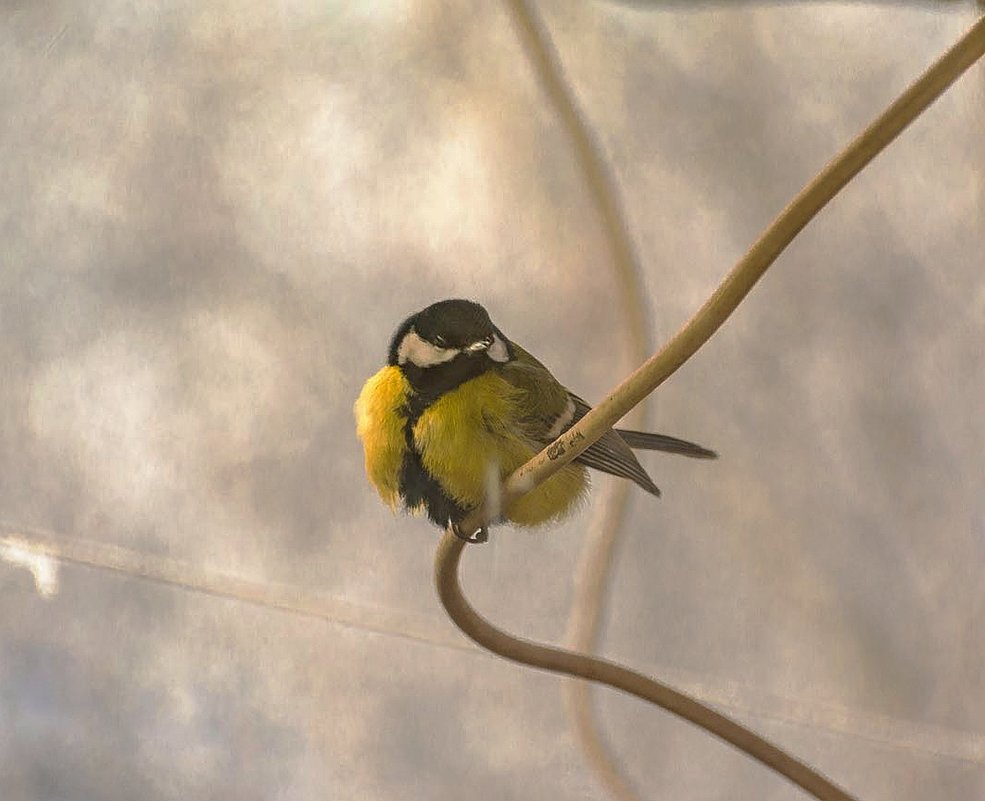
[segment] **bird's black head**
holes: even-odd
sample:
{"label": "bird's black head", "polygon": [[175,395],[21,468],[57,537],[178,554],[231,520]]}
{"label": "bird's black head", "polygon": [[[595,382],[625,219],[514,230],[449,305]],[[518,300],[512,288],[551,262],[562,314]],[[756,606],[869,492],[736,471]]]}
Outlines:
{"label": "bird's black head", "polygon": [[400,367],[417,393],[435,398],[467,380],[514,358],[513,347],[509,341],[491,321],[487,312],[480,304],[468,300],[454,299],[437,302],[411,316],[401,324],[391,342],[389,354],[389,364]]}

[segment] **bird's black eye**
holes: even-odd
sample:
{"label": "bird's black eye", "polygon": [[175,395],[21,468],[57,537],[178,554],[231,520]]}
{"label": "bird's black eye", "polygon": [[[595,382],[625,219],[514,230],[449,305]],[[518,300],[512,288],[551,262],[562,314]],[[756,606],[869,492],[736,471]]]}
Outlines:
{"label": "bird's black eye", "polygon": [[434,344],[441,348],[445,348],[447,343],[443,336],[436,336],[434,340]]}

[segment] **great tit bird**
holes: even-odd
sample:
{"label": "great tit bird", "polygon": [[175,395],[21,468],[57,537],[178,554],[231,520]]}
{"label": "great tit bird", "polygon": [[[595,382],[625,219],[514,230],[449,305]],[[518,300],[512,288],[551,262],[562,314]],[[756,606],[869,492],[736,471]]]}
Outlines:
{"label": "great tit bird", "polygon": [[[354,406],[358,435],[364,447],[367,476],[382,498],[395,512],[400,504],[413,512],[423,512],[442,529],[450,524],[459,536],[458,523],[512,473],[584,416],[591,406],[560,384],[543,364],[503,334],[480,304],[468,300],[454,299],[437,302],[404,320],[391,340],[387,365],[366,382]],[[584,496],[588,486],[587,467],[632,480],[652,495],[661,493],[637,460],[632,449],[658,450],[698,458],[716,458],[716,453],[693,443],[660,434],[612,429],[554,475],[502,511],[503,522],[532,527],[561,518]],[[483,530],[474,542],[486,539]]]}

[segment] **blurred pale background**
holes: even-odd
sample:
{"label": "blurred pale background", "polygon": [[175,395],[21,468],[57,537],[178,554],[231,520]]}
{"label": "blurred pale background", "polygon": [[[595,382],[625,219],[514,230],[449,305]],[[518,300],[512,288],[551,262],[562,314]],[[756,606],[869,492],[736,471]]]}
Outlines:
{"label": "blurred pale background", "polygon": [[[36,1],[0,9],[0,225],[0,535],[94,542],[350,605],[348,626],[81,566],[63,565],[43,596],[8,544],[0,575],[0,796],[6,801],[228,799],[605,799],[570,733],[556,679],[469,650],[441,613],[430,582],[436,531],[420,520],[392,517],[365,482],[350,409],[363,380],[381,365],[392,330],[405,315],[442,296],[472,296],[581,395],[598,400],[630,366],[609,252],[566,135],[543,95],[505,9],[497,3]],[[611,588],[603,653],[694,691],[800,755],[867,801],[985,798],[985,495],[985,359],[985,72],[980,64],[928,111],[802,234],[730,322],[653,400],[654,427],[719,449],[718,463],[645,457],[664,499],[634,493]],[[974,20],[972,5],[736,5],[690,9],[559,1],[537,6],[617,180],[643,267],[650,338],[659,343],[675,330],[791,195]],[[629,698],[597,692],[602,727],[633,781],[650,799],[787,799],[801,796],[793,787],[693,728]],[[572,597],[571,580],[592,507],[553,531],[495,533],[492,544],[466,553],[465,586],[485,614],[524,635],[560,641]]]}

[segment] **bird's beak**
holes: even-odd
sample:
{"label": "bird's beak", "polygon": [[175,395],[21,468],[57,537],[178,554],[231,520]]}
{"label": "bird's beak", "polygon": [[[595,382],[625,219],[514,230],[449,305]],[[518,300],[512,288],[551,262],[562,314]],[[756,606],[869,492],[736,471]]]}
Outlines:
{"label": "bird's beak", "polygon": [[492,339],[485,339],[472,343],[463,349],[468,353],[475,353],[487,350],[492,343]]}
{"label": "bird's beak", "polygon": [[463,348],[463,352],[470,356],[485,352],[489,359],[495,362],[504,363],[510,360],[510,354],[509,350],[499,335],[491,335],[481,340],[475,342],[468,345]]}

